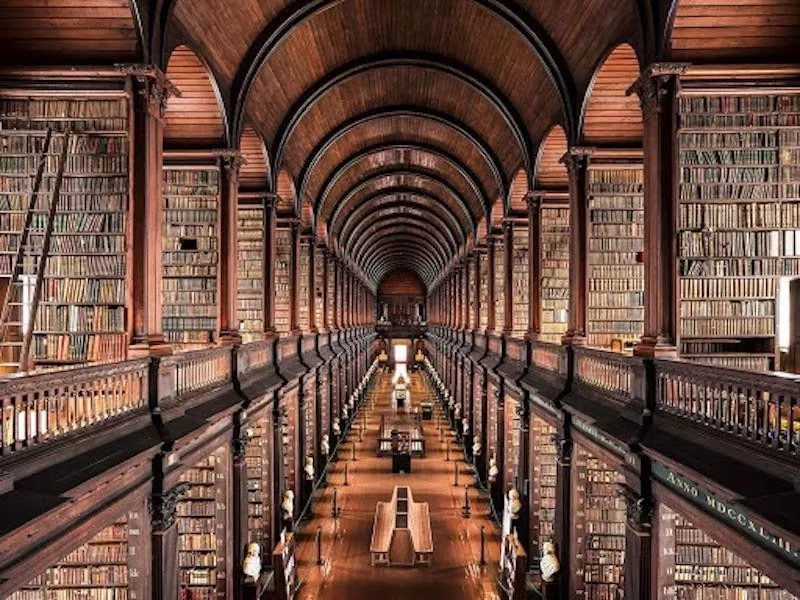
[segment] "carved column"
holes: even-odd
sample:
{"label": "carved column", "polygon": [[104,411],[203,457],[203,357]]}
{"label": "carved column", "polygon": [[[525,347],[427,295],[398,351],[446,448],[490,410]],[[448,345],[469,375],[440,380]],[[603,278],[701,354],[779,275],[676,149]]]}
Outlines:
{"label": "carved column", "polygon": [[541,332],[542,315],[541,290],[542,273],[541,250],[542,237],[541,220],[541,205],[543,198],[543,194],[535,192],[529,192],[526,196],[528,211],[528,257],[529,267],[528,294],[529,326],[528,337],[532,340],[537,340]]}
{"label": "carved column", "polygon": [[677,154],[677,94],[680,74],[686,71],[688,65],[681,63],[657,63],[649,66],[627,92],[639,95],[643,116],[644,183],[644,230],[645,246],[644,269],[644,332],[640,344],[634,347],[635,354],[645,356],[660,356],[676,354],[678,308],[676,284],[677,262],[677,225],[679,198],[679,178]]}
{"label": "carved column", "polygon": [[569,181],[570,225],[569,272],[570,289],[569,302],[569,319],[568,330],[561,342],[567,345],[582,345],[586,343],[588,286],[587,268],[588,254],[588,203],[586,193],[588,158],[588,150],[581,148],[572,148],[560,159],[567,166]]}
{"label": "carved column", "polygon": [[[571,600],[570,582],[571,576],[569,570],[572,552],[571,545],[571,517],[572,513],[571,500],[571,466],[573,447],[572,440],[562,435],[556,442],[557,456],[556,500],[554,530],[554,540],[557,555],[562,566],[558,581],[558,600]],[[564,431],[568,431],[568,426],[563,424]]]}
{"label": "carved column", "polygon": [[638,494],[627,486],[619,486],[626,503],[626,534],[624,592],[625,598],[648,598],[651,591],[652,561],[652,521],[653,505],[650,498]]}
{"label": "carved column", "polygon": [[487,237],[487,299],[487,327],[486,331],[487,335],[494,332],[496,327],[495,318],[496,314],[495,307],[495,238],[491,235]]}
{"label": "carved column", "polygon": [[131,268],[129,278],[131,301],[129,305],[131,334],[129,356],[166,355],[171,353],[171,346],[165,343],[162,326],[162,272],[163,202],[162,195],[163,161],[163,119],[168,95],[178,92],[161,71],[151,67],[127,66],[123,68],[129,75],[134,94],[134,130],[131,142],[133,181],[130,211],[131,230],[130,245]]}
{"label": "carved column", "polygon": [[277,224],[276,211],[277,196],[273,194],[266,194],[264,202],[264,240],[263,253],[264,285],[263,304],[262,308],[264,321],[264,330],[267,335],[275,333],[275,313],[274,309],[275,291],[275,270],[274,265],[276,250],[276,228]]}
{"label": "carved column", "polygon": [[225,150],[218,153],[221,169],[222,178],[220,206],[218,278],[217,276],[218,299],[217,314],[218,330],[217,337],[219,343],[225,344],[240,343],[241,339],[238,329],[238,241],[237,237],[238,221],[238,182],[239,171],[244,161],[240,153],[235,150]]}
{"label": "carved column", "polygon": [[178,530],[176,525],[177,507],[179,501],[188,489],[188,484],[182,483],[165,491],[155,491],[150,498],[150,508],[152,528],[152,587],[153,597],[165,600],[177,600],[179,595]]}
{"label": "carved column", "polygon": [[505,255],[504,266],[504,314],[503,335],[510,336],[513,330],[513,317],[514,299],[513,280],[514,254],[513,221],[507,219],[503,224],[504,248]]}
{"label": "carved column", "polygon": [[291,292],[290,309],[290,330],[292,335],[299,335],[299,306],[300,298],[299,291],[300,287],[299,283],[300,279],[300,219],[293,219],[290,221],[291,235],[290,272],[290,288]]}

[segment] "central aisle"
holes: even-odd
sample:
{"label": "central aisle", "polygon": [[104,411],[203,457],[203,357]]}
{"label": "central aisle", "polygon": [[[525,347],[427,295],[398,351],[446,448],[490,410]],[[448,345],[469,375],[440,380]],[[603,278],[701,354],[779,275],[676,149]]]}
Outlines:
{"label": "central aisle", "polygon": [[[427,457],[412,459],[412,474],[391,474],[391,457],[381,458],[376,457],[377,438],[381,415],[391,416],[391,374],[380,374],[365,406],[367,428],[360,442],[358,428],[364,423],[364,414],[360,415],[347,442],[340,447],[339,460],[329,474],[328,485],[315,500],[313,519],[305,522],[299,537],[300,578],[303,582],[299,597],[303,600],[350,600],[499,599],[496,589],[497,565],[499,558],[499,530],[488,517],[488,499],[479,495],[467,470],[460,448],[452,441],[450,461],[446,461],[445,443],[440,441],[436,413],[433,420],[423,422],[427,447]],[[415,501],[429,502],[434,549],[433,565],[427,568],[371,567],[369,549],[376,502],[390,500],[394,485],[410,485]],[[414,407],[429,393],[421,375],[411,374],[411,396]],[[461,516],[465,484],[470,484],[472,516],[466,519]],[[480,527],[485,526],[487,566],[480,567]],[[338,486],[338,501],[343,513],[338,519],[331,518],[333,487]],[[322,527],[323,565],[317,566],[315,534]],[[460,470],[458,487],[453,486],[455,458]],[[349,486],[343,486],[345,464],[347,464]],[[356,461],[352,460],[352,441],[356,443]]]}

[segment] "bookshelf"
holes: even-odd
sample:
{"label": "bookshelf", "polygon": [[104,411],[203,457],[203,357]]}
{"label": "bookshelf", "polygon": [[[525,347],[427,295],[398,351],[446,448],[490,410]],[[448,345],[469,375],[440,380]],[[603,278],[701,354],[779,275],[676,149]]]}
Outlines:
{"label": "bookshelf", "polygon": [[480,312],[478,326],[480,331],[483,332],[488,328],[488,302],[489,290],[488,282],[489,272],[488,253],[482,250],[478,255],[478,282],[479,304]]}
{"label": "bookshelf", "polygon": [[554,441],[556,429],[545,420],[535,415],[531,415],[531,430],[532,466],[531,507],[532,516],[531,523],[531,556],[541,557],[541,547],[543,542],[553,540],[555,516],[555,502],[557,479],[557,450]]}
{"label": "bookshelf", "polygon": [[469,312],[468,317],[469,328],[475,330],[480,325],[476,319],[475,308],[479,292],[479,261],[475,260],[471,260],[468,264],[468,288],[467,288]]}
{"label": "bookshelf", "polygon": [[259,338],[264,329],[263,313],[264,299],[264,237],[265,212],[262,203],[256,200],[240,199],[238,209],[237,235],[238,239],[238,288],[237,305],[239,330],[245,343]]}
{"label": "bookshelf", "polygon": [[217,327],[217,280],[219,225],[219,169],[214,167],[165,166],[163,172],[163,245],[162,322],[165,339],[179,350],[203,346],[213,342]]}
{"label": "bookshelf", "polygon": [[181,481],[189,487],[177,505],[178,544],[178,563],[180,571],[180,586],[183,597],[201,600],[209,600],[226,595],[226,520],[227,500],[228,456],[225,447],[220,447],[181,475]]}
{"label": "bookshelf", "polygon": [[495,239],[494,270],[494,295],[495,325],[494,330],[499,333],[503,331],[505,323],[505,299],[506,287],[505,262],[506,258],[505,245],[502,235]]}
{"label": "bookshelf", "polygon": [[623,347],[629,347],[640,339],[643,333],[644,305],[644,266],[643,261],[644,243],[643,168],[641,163],[619,163],[591,162],[588,170],[587,187],[589,214],[588,277],[589,281],[588,316],[588,344],[608,349],[618,339]]}
{"label": "bookshelf", "polygon": [[783,590],[768,577],[747,563],[746,559],[718,543],[701,529],[663,503],[658,508],[659,528],[659,557],[663,557],[665,564],[659,564],[659,580],[660,598],[684,600],[796,600],[795,596]]}
{"label": "bookshelf", "polygon": [[325,290],[327,297],[326,303],[327,305],[327,319],[330,330],[334,328],[336,324],[334,319],[335,309],[335,302],[336,298],[335,293],[335,274],[336,264],[333,258],[327,257],[327,278]]}
{"label": "bookshelf", "polygon": [[503,458],[497,455],[499,430],[498,425],[498,413],[499,409],[496,394],[496,384],[491,376],[487,378],[486,426],[486,435],[484,436],[486,441],[486,451],[487,465],[489,458],[495,457],[500,464]]}
{"label": "bookshelf", "polygon": [[23,281],[30,281],[31,292],[35,281],[34,268],[42,250],[48,210],[61,152],[65,141],[64,132],[71,131],[63,179],[54,217],[52,239],[45,269],[41,297],[33,325],[31,356],[35,367],[42,367],[124,359],[127,351],[126,296],[127,253],[126,238],[130,182],[129,165],[130,124],[128,98],[123,96],[96,98],[82,96],[71,98],[38,97],[34,94],[27,98],[0,96],[0,283],[7,291],[14,257],[20,241],[38,156],[43,149],[47,129],[53,130],[54,136],[46,158],[44,175],[33,217],[29,244],[34,250],[25,261]]}
{"label": "bookshelf", "polygon": [[283,334],[290,333],[291,317],[291,229],[279,226],[276,231],[274,271],[275,300],[274,304],[275,324],[276,331]]}
{"label": "bookshelf", "polygon": [[[306,457],[312,457],[314,461],[315,470],[318,470],[321,465],[318,464],[317,457],[316,442],[317,438],[316,429],[316,401],[317,403],[315,377],[306,377],[303,388],[303,455],[300,464],[301,468],[304,468]],[[305,481],[305,474],[303,478]]]}
{"label": "bookshelf", "polygon": [[273,539],[271,533],[273,520],[271,512],[272,500],[272,445],[270,441],[272,436],[272,412],[269,408],[263,417],[255,420],[251,426],[253,433],[250,443],[247,445],[245,458],[247,475],[248,511],[248,543],[259,543],[262,549],[271,547]]}
{"label": "bookshelf", "polygon": [[528,245],[528,231],[526,222],[514,223],[512,238],[513,242],[512,262],[512,336],[518,338],[523,338],[527,332],[529,327],[528,299],[529,293],[528,286],[529,268]]}
{"label": "bookshelf", "polygon": [[301,473],[304,461],[298,456],[300,449],[298,442],[298,389],[295,387],[284,394],[282,401],[283,410],[280,418],[282,491],[293,490],[295,494],[296,503],[300,502],[301,480]]}
{"label": "bookshelf", "polygon": [[314,277],[314,289],[313,291],[315,299],[315,324],[318,331],[322,331],[324,322],[324,304],[323,300],[324,296],[327,292],[325,284],[324,271],[324,255],[319,247],[315,252]]}
{"label": "bookshelf", "polygon": [[696,90],[679,98],[679,127],[677,137],[679,168],[679,328],[681,356],[700,362],[754,370],[776,369],[776,321],[779,278],[800,276],[800,93],[738,95],[734,92],[703,92]]}
{"label": "bookshelf", "polygon": [[[483,396],[481,392],[481,385],[482,381],[481,368],[475,367],[473,370],[473,408],[472,431],[472,440],[484,440],[483,431],[483,414],[484,410],[483,403]],[[486,448],[484,447],[482,452],[486,457]]]}
{"label": "bookshelf", "polygon": [[540,340],[549,342],[559,343],[568,326],[569,288],[569,207],[565,205],[543,205],[541,209],[541,304],[542,308]]}
{"label": "bookshelf", "polygon": [[139,535],[141,513],[134,511],[117,519],[98,533],[87,542],[81,545],[19,590],[8,596],[7,600],[69,600],[83,598],[102,600],[126,600],[137,596],[130,591],[135,590],[139,575],[137,567],[135,545],[129,540]]}
{"label": "bookshelf", "polygon": [[626,540],[626,512],[625,501],[618,491],[618,484],[623,482],[623,477],[602,460],[582,447],[576,445],[574,500],[574,523],[576,546],[576,597],[600,600],[614,600],[621,598]]}
{"label": "bookshelf", "polygon": [[514,488],[521,493],[520,468],[520,463],[522,451],[522,436],[520,416],[521,402],[512,396],[505,393],[504,403],[505,407],[503,414],[505,421],[503,428],[504,438],[504,454],[503,467],[504,471],[503,486],[504,491]]}
{"label": "bookshelf", "polygon": [[306,332],[310,331],[310,291],[309,287],[310,279],[310,243],[308,238],[304,236],[300,243],[298,260],[299,260],[298,302],[298,326],[301,331]]}

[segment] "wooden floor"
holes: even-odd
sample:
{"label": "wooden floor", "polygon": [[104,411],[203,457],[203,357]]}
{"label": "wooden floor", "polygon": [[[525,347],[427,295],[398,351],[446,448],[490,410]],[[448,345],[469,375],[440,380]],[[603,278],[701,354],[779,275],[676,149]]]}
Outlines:
{"label": "wooden floor", "polygon": [[[446,461],[445,442],[441,442],[435,413],[434,420],[424,422],[428,457],[412,459],[412,474],[391,474],[391,458],[376,458],[377,437],[381,415],[391,418],[392,412],[390,400],[391,376],[381,375],[369,399],[360,416],[359,424],[367,420],[362,442],[355,425],[348,442],[340,448],[338,461],[329,474],[327,486],[319,491],[315,500],[313,517],[305,522],[299,535],[299,575],[302,582],[299,597],[303,600],[424,600],[429,598],[439,600],[499,599],[496,584],[500,545],[498,528],[488,517],[489,510],[487,496],[475,487],[459,446],[451,442],[451,461]],[[369,547],[376,502],[389,500],[396,484],[410,485],[415,501],[429,502],[435,553],[432,566],[415,568],[371,567]],[[412,405],[417,406],[427,392],[421,376],[413,374],[411,384]],[[485,527],[487,566],[480,566],[480,526]],[[469,493],[472,510],[470,519],[461,516],[466,484],[470,484]],[[337,520],[331,517],[333,489],[338,487],[338,502],[343,512]],[[318,566],[315,536],[321,526],[323,564]],[[459,466],[459,487],[454,486],[454,463]],[[348,472],[348,486],[343,486],[345,464]],[[356,446],[356,461],[352,460],[352,441]]]}

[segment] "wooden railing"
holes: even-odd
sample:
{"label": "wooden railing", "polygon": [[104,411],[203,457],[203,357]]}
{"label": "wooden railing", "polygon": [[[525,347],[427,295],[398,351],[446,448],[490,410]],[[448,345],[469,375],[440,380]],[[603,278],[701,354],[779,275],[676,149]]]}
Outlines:
{"label": "wooden railing", "polygon": [[240,346],[237,353],[237,366],[239,374],[244,374],[257,369],[267,366],[272,360],[272,341],[258,341]]}
{"label": "wooden railing", "polygon": [[173,355],[160,360],[160,370],[168,371],[174,368],[174,395],[178,398],[218,386],[231,380],[232,376],[232,359],[233,345],[224,347],[216,347]]}
{"label": "wooden railing", "polygon": [[800,436],[800,378],[794,375],[779,373],[758,373],[705,365],[678,360],[656,360],[656,404],[658,409],[749,440],[763,446],[797,456]]}
{"label": "wooden railing", "polygon": [[111,421],[119,416],[148,407],[148,391],[149,359],[139,359],[117,363],[96,365],[28,375],[14,375],[0,381],[0,402],[2,402],[0,455],[7,455],[25,448],[58,438],[68,433]]}
{"label": "wooden railing", "polygon": [[641,382],[641,378],[637,378],[636,369],[643,370],[642,360],[624,354],[592,348],[582,347],[575,347],[574,352],[574,376],[576,381],[593,387],[608,395],[623,401],[630,400],[641,395],[636,393],[635,385]]}
{"label": "wooden railing", "polygon": [[565,374],[564,366],[566,363],[566,351],[564,346],[552,343],[537,341],[532,341],[531,360],[535,366],[541,369],[555,373],[560,373]]}

